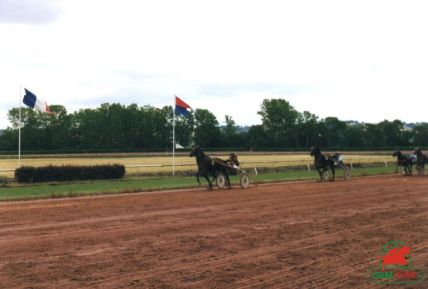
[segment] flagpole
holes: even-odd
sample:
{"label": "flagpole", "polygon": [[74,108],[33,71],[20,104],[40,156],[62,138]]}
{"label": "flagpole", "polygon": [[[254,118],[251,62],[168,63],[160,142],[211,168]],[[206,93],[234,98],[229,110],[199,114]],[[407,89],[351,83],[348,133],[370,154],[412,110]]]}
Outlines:
{"label": "flagpole", "polygon": [[19,97],[19,114],[18,131],[18,168],[22,167],[21,166],[21,105],[22,86],[20,86]]}
{"label": "flagpole", "polygon": [[172,173],[174,177],[175,174],[175,121],[176,123],[175,114],[175,96],[174,94],[173,115],[173,142],[172,140],[173,148],[173,168]]}

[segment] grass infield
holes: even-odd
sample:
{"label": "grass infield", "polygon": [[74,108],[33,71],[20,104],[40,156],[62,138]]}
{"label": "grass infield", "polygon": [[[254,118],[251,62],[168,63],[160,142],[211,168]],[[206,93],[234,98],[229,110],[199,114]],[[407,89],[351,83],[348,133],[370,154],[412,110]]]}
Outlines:
{"label": "grass infield", "polygon": [[[116,155],[102,154],[94,156],[71,156],[63,155],[51,156],[45,155],[25,156],[21,161],[21,166],[32,166],[36,167],[52,165],[56,166],[67,165],[100,165],[121,164],[126,167],[126,174],[128,177],[166,174],[171,174],[172,170],[172,156],[167,154],[161,156],[125,154]],[[249,170],[255,168],[269,168],[292,167],[300,166],[302,169],[309,164],[313,164],[313,158],[307,153],[274,154],[240,153],[239,158],[242,167]],[[345,163],[362,164],[381,164],[387,162],[390,164],[395,164],[395,159],[389,154],[378,154],[358,152],[352,153],[347,152],[344,156]],[[16,170],[18,164],[16,158],[0,156],[0,177],[14,178],[14,170]],[[196,169],[195,159],[188,156],[188,154],[181,154],[176,156],[175,161],[176,168],[175,169],[177,173],[194,170]],[[223,153],[213,153],[208,154],[212,156],[227,159],[228,155]]]}
{"label": "grass infield", "polygon": [[[122,180],[104,181],[92,181],[65,183],[47,183],[28,185],[24,185],[13,183],[0,184],[0,201],[25,200],[43,198],[70,197],[89,195],[93,195],[136,192],[188,188],[198,188],[195,177],[182,177],[165,176],[163,177],[128,177]],[[280,172],[264,173],[255,175],[253,171],[249,172],[250,181],[252,184],[287,181],[304,180],[316,180],[319,174],[313,170],[310,172],[303,170],[285,170]],[[380,174],[391,174],[395,173],[395,167],[390,167],[381,166],[375,167],[356,168],[351,171],[351,178],[350,182],[352,182],[352,176],[364,176]],[[237,176],[231,176],[232,185],[239,185],[239,180]],[[335,176],[339,179],[343,177],[343,171],[338,170]],[[202,187],[208,186],[204,178],[202,179]]]}

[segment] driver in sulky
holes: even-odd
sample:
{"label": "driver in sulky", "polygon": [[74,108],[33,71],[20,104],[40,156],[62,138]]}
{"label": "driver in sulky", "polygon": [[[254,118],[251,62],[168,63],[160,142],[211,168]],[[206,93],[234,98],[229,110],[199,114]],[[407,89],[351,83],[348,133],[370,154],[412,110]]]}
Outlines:
{"label": "driver in sulky", "polygon": [[226,163],[227,163],[231,166],[236,169],[239,169],[240,168],[240,164],[238,160],[238,158],[235,153],[231,153],[230,152],[229,157],[226,161]]}

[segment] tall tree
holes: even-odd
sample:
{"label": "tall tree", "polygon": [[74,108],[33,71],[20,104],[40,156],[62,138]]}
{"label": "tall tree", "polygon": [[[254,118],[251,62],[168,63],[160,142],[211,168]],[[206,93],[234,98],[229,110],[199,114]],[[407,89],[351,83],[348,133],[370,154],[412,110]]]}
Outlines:
{"label": "tall tree", "polygon": [[344,132],[344,137],[342,145],[343,146],[351,148],[361,148],[365,145],[364,140],[364,127],[361,125],[347,125],[347,126]]}
{"label": "tall tree", "polygon": [[428,146],[428,124],[418,124],[413,130],[413,141],[414,145],[419,146]]}
{"label": "tall tree", "polygon": [[385,120],[381,122],[377,124],[377,125],[382,132],[382,133],[384,137],[384,146],[392,147],[393,146],[405,146],[409,144],[409,140],[407,138],[405,133],[404,132],[404,123],[398,120],[395,120],[391,122],[387,120]]}
{"label": "tall tree", "polygon": [[212,147],[217,147],[226,145],[221,139],[220,134],[220,130],[218,126],[219,124],[214,114],[209,111],[205,109],[195,109],[195,132],[194,143],[207,148]]}
{"label": "tall tree", "polygon": [[383,131],[379,126],[375,124],[370,124],[368,123],[363,125],[363,134],[364,138],[365,146],[372,148],[377,147],[384,147],[385,145],[385,136],[383,135]]}
{"label": "tall tree", "polygon": [[[176,142],[185,147],[189,146],[192,144],[193,140],[192,138],[194,133],[194,115],[192,111],[189,115],[185,116],[180,115],[176,116],[176,125],[175,130]],[[171,108],[171,114],[172,112],[172,106]]]}
{"label": "tall tree", "polygon": [[237,131],[236,133],[237,128],[236,124],[232,117],[228,115],[225,115],[225,126],[222,127],[222,137],[226,146],[234,146],[239,142],[238,140],[238,136]]}
{"label": "tall tree", "polygon": [[296,134],[299,141],[297,147],[301,147],[308,148],[315,145],[319,147],[319,123],[318,118],[315,114],[305,111],[301,114],[299,114],[297,127],[296,128]]}
{"label": "tall tree", "polygon": [[262,125],[255,125],[251,126],[247,134],[247,138],[248,146],[250,150],[264,148],[273,147],[273,143],[271,139],[268,136],[266,131],[266,127]]}
{"label": "tall tree", "polygon": [[322,137],[326,146],[329,147],[336,147],[341,145],[339,144],[343,144],[344,137],[344,133],[346,129],[346,123],[342,121],[341,121],[336,117],[326,117],[322,122],[322,127],[321,131]]}
{"label": "tall tree", "polygon": [[274,145],[278,147],[291,146],[295,145],[295,129],[298,120],[299,114],[289,102],[283,99],[265,99],[262,104],[261,109],[258,114],[262,116],[262,124],[266,127],[268,136],[273,140]]}

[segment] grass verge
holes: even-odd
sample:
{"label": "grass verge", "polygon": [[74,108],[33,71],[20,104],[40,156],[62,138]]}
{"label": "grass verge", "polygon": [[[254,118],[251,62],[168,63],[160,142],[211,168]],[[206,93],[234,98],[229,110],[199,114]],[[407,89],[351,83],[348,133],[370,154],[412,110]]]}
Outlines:
{"label": "grass verge", "polygon": [[[0,201],[23,200],[43,198],[71,197],[87,195],[93,195],[147,191],[189,188],[196,188],[197,185],[194,177],[184,177],[160,177],[130,178],[122,180],[104,181],[95,181],[64,183],[46,183],[30,185],[22,185],[14,183],[0,186]],[[280,172],[263,173],[256,176],[253,172],[249,172],[251,183],[263,183],[284,181],[305,180],[318,179],[318,173],[312,170],[311,172],[300,170],[285,170]],[[395,173],[395,167],[369,167],[365,168],[356,168],[352,170],[351,176],[363,176]],[[239,180],[237,176],[231,176],[231,180],[234,185],[239,185]],[[338,179],[343,176],[343,172],[339,170],[336,175]],[[203,186],[206,186],[206,182],[203,178]]]}

